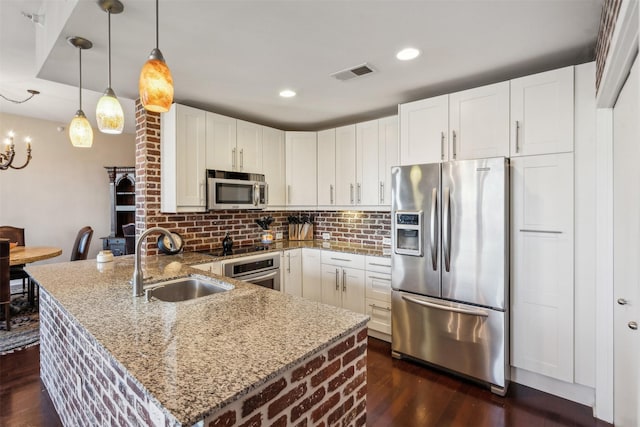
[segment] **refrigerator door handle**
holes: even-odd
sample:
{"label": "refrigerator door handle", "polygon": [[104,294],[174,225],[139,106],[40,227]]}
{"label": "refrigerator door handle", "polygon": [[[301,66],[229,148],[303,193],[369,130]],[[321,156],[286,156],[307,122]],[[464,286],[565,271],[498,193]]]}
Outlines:
{"label": "refrigerator door handle", "polygon": [[432,267],[433,271],[437,271],[437,250],[438,252],[437,241],[437,189],[433,187],[432,192],[431,200],[430,229],[430,237],[431,255]]}
{"label": "refrigerator door handle", "polygon": [[451,229],[450,206],[450,189],[445,187],[443,194],[444,211],[443,214],[443,252],[445,264],[445,268],[446,272],[450,271],[451,240]]}
{"label": "refrigerator door handle", "polygon": [[483,317],[487,317],[490,315],[487,311],[479,309],[475,310],[458,307],[454,307],[446,305],[443,305],[428,301],[404,295],[402,295],[402,299],[422,306],[463,314],[476,316]]}

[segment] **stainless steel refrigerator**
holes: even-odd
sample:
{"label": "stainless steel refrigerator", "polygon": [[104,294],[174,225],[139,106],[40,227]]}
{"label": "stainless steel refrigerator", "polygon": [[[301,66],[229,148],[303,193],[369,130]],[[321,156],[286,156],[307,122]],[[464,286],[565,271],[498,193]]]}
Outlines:
{"label": "stainless steel refrigerator", "polygon": [[488,384],[494,393],[504,395],[507,389],[509,362],[509,303],[509,177],[508,158],[496,158],[394,167],[392,171],[392,351],[394,357],[409,356]]}

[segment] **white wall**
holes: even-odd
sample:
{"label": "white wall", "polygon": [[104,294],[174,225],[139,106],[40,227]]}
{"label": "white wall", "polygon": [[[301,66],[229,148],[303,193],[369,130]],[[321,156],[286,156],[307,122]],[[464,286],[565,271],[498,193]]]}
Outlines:
{"label": "white wall", "polygon": [[[63,255],[42,263],[68,261],[78,229],[86,225],[92,226],[94,232],[90,247],[89,258],[95,258],[102,245],[101,237],[109,235],[110,223],[109,180],[104,166],[133,166],[135,162],[135,136],[131,134],[115,135],[104,135],[94,128],[94,140],[92,148],[77,148],[72,146],[68,138],[67,123],[60,123],[20,116],[0,113],[0,134],[2,143],[10,129],[15,132],[16,157],[15,164],[21,165],[26,157],[24,139],[25,135],[32,138],[32,160],[26,168],[21,170],[0,170],[0,225],[10,225],[25,228],[26,245],[43,246],[57,246],[63,248]],[[56,129],[64,125],[65,130],[60,132]],[[5,147],[3,142],[0,149]]]}

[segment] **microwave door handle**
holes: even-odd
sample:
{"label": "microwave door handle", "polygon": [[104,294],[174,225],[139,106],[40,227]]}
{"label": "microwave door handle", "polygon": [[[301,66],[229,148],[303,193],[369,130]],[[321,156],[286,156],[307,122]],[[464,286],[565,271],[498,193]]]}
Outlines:
{"label": "microwave door handle", "polygon": [[444,205],[443,220],[443,250],[445,265],[446,272],[450,272],[451,239],[451,223],[450,200],[450,188],[444,188],[443,201]]}
{"label": "microwave door handle", "polygon": [[269,185],[267,184],[265,184],[265,204],[268,205],[269,203]]}
{"label": "microwave door handle", "polygon": [[260,187],[258,183],[255,183],[254,185],[254,189],[253,200],[254,206],[258,206],[259,200]]}
{"label": "microwave door handle", "polygon": [[437,227],[438,222],[437,213],[437,188],[432,189],[431,203],[430,226],[430,239],[431,255],[432,267],[433,271],[437,271],[437,255],[438,247],[437,232],[438,234]]}

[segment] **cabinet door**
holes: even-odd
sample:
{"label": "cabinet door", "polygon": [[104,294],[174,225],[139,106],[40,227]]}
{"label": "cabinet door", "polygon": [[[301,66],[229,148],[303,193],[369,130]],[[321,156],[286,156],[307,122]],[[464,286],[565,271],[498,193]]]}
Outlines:
{"label": "cabinet door", "polygon": [[356,125],[343,126],[345,127],[336,128],[336,141],[335,170],[336,192],[336,205],[354,205],[356,202]]}
{"label": "cabinet door", "polygon": [[236,163],[236,127],[237,121],[236,119],[213,113],[207,112],[206,115],[206,169],[226,170],[230,171],[235,169]]}
{"label": "cabinet door", "polygon": [[263,141],[263,171],[268,188],[268,207],[278,207],[285,206],[285,151],[284,132],[277,129],[267,127],[263,127],[262,133]]}
{"label": "cabinet door", "polygon": [[340,267],[331,265],[322,264],[321,269],[321,288],[322,286],[321,294],[321,302],[338,307],[342,307],[342,287],[341,289],[342,280],[341,276],[342,270]]}
{"label": "cabinet door", "polygon": [[287,205],[292,206],[316,206],[317,202],[317,191],[316,132],[285,132],[286,165],[287,201]]}
{"label": "cabinet door", "polygon": [[305,298],[322,303],[322,279],[321,256],[321,251],[313,249],[302,248],[302,281],[303,289],[302,294]]}
{"label": "cabinet door", "polygon": [[238,120],[237,125],[237,170],[249,173],[263,173],[263,145],[262,126],[254,123]]}
{"label": "cabinet door", "polygon": [[400,164],[406,165],[447,161],[449,157],[447,141],[449,130],[449,102],[448,95],[441,96],[399,105],[400,125]]}
{"label": "cabinet door", "polygon": [[368,323],[369,330],[376,331],[391,335],[391,301],[383,301],[366,298],[366,314],[370,316],[371,319]]}
{"label": "cabinet door", "polygon": [[349,310],[364,314],[366,313],[365,304],[365,272],[362,270],[350,268],[342,268],[342,307]]}
{"label": "cabinet door", "polygon": [[356,131],[356,203],[359,205],[375,205],[379,204],[380,189],[378,173],[379,165],[379,137],[378,120],[374,120],[356,124]]}
{"label": "cabinet door", "polygon": [[454,93],[449,95],[450,156],[454,160],[485,158],[502,156],[509,157],[509,81]]}
{"label": "cabinet door", "polygon": [[195,210],[205,209],[206,205],[205,184],[206,175],[205,156],[206,139],[205,134],[205,111],[181,105],[176,105],[176,137],[175,141],[176,147],[175,157],[176,161],[176,201],[178,209]]}
{"label": "cabinet door", "polygon": [[292,249],[284,252],[282,259],[281,269],[283,267],[284,275],[284,292],[290,295],[303,297],[302,276],[302,268],[301,249]]}
{"label": "cabinet door", "polygon": [[396,116],[379,119],[378,162],[379,198],[378,205],[391,205],[391,167],[399,165],[399,146],[398,117]]}
{"label": "cabinet door", "polygon": [[563,154],[521,157],[512,159],[511,167],[512,229],[511,277],[512,295],[512,353],[511,362],[513,366],[573,383],[574,337],[573,226],[573,154]]}
{"label": "cabinet door", "polygon": [[318,175],[318,185],[317,189],[318,201],[318,206],[330,206],[335,204],[336,162],[335,133],[335,129],[328,129],[317,133],[317,153]]}
{"label": "cabinet door", "polygon": [[511,157],[526,155],[530,155],[565,152],[573,152],[574,128],[574,66],[563,68],[520,78],[511,81],[511,145],[510,149]]}

